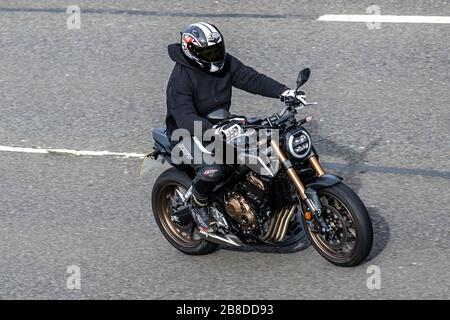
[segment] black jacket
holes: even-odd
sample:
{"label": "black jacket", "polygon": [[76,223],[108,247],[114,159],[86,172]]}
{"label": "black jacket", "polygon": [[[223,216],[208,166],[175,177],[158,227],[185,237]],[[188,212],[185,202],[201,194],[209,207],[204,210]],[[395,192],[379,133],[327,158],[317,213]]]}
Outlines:
{"label": "black jacket", "polygon": [[169,80],[166,93],[167,99],[167,110],[166,123],[168,135],[172,133],[174,129],[179,128],[187,129],[193,136],[194,132],[194,121],[202,121],[203,127],[203,131],[213,126],[204,116],[215,110],[222,108],[229,109],[231,102],[232,90],[232,86],[252,93],[275,98],[280,96],[283,91],[287,89],[286,86],[264,75],[245,65],[231,55],[227,54],[224,68],[216,74],[211,74],[201,70],[190,64],[183,55],[179,44],[170,44],[168,48],[169,55],[172,60],[176,62]]}

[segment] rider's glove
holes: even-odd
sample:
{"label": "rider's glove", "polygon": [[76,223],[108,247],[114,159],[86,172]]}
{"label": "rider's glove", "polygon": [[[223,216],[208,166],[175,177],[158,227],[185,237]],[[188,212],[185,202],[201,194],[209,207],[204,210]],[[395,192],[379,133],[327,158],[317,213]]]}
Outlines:
{"label": "rider's glove", "polygon": [[290,98],[295,98],[297,95],[295,90],[287,89],[289,90],[285,90],[280,96],[281,101],[283,101],[283,102],[289,99]]}
{"label": "rider's glove", "polygon": [[243,130],[238,121],[231,121],[221,126],[216,127],[215,130],[216,135],[222,135],[222,136],[226,142],[228,142],[239,136],[239,135],[243,133]]}

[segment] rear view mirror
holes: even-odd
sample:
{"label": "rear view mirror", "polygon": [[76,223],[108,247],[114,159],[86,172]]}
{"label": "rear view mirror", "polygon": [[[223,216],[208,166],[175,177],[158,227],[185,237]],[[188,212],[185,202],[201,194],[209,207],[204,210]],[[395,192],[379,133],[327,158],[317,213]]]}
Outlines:
{"label": "rear view mirror", "polygon": [[310,76],[310,72],[311,73],[309,68],[304,68],[306,69],[301,70],[298,75],[297,80],[297,89],[301,87],[303,84],[307,82]]}

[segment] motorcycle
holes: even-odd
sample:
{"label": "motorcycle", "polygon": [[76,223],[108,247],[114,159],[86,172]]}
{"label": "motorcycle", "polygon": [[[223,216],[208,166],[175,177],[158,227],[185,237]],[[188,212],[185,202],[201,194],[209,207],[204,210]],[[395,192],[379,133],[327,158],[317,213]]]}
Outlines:
{"label": "motorcycle", "polygon": [[189,210],[189,201],[192,194],[192,180],[196,176],[192,165],[176,164],[172,158],[172,144],[162,128],[153,129],[154,150],[144,158],[144,162],[156,160],[161,157],[173,166],[159,175],[154,184],[152,192],[152,205],[154,216],[160,230],[168,241],[176,248],[186,254],[198,255],[212,253],[221,245],[236,246],[272,246],[283,247],[295,244],[306,234],[315,249],[326,259],[336,265],[346,267],[357,266],[365,260],[370,252],[373,240],[373,230],[367,209],[356,193],[343,183],[341,177],[326,173],[320,162],[310,136],[304,126],[312,117],[297,120],[296,115],[301,108],[317,104],[307,102],[305,93],[300,90],[301,86],[308,81],[311,71],[307,68],[300,71],[297,79],[296,96],[284,99],[284,109],[268,117],[248,119],[244,117],[237,118],[224,109],[215,111],[208,115],[209,120],[222,125],[227,122],[234,123],[239,119],[239,127],[245,132],[252,130],[278,130],[278,139],[272,138],[270,133],[266,135],[267,151],[265,155],[275,159],[279,165],[276,169],[258,156],[255,164],[234,164],[226,165],[229,173],[221,184],[216,186],[209,202],[209,210],[219,226],[215,233],[200,234]]}

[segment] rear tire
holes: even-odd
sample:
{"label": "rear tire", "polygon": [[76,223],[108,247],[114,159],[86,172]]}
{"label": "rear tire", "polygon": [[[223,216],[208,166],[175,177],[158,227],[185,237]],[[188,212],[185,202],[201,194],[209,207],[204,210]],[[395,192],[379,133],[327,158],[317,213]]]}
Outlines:
{"label": "rear tire", "polygon": [[[317,191],[323,206],[326,199],[327,203],[323,208],[323,216],[327,218],[331,218],[332,223],[339,230],[336,234],[344,234],[346,241],[351,239],[354,247],[346,253],[342,248],[347,248],[343,242],[339,243],[333,238],[331,242],[324,236],[314,232],[309,228],[309,224],[303,219],[303,224],[310,240],[316,250],[327,260],[336,265],[344,267],[352,267],[361,264],[367,257],[371,251],[373,240],[373,230],[369,215],[365,206],[356,193],[343,183],[340,183]],[[340,226],[345,226],[345,228],[339,229]],[[336,207],[334,211],[332,203]],[[328,208],[330,213],[326,212]],[[341,254],[339,250],[343,250]]]}
{"label": "rear tire", "polygon": [[[169,168],[162,173],[157,179],[154,184],[152,192],[152,208],[155,219],[160,230],[166,239],[177,249],[185,254],[194,255],[202,255],[211,253],[218,249],[218,244],[212,243],[202,239],[193,239],[191,234],[191,239],[181,236],[181,232],[176,232],[180,227],[181,226],[170,220],[170,201],[171,195],[177,187],[186,190],[188,190],[192,183],[192,180],[183,172],[174,168]],[[195,226],[195,222],[192,219],[192,224],[189,226],[185,226],[181,227],[192,232]]]}

